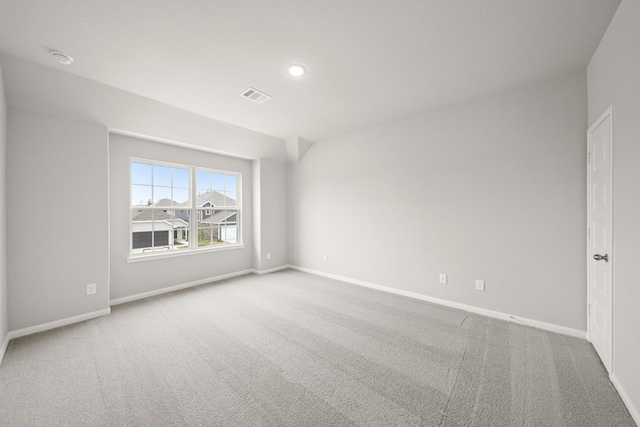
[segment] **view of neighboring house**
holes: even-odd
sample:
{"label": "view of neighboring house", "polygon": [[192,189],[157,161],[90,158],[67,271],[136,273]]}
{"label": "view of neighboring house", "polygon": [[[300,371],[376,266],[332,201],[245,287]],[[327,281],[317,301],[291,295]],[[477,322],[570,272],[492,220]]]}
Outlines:
{"label": "view of neighboring house", "polygon": [[[188,244],[188,232],[189,222],[174,215],[174,211],[170,209],[166,210],[159,209],[139,208],[132,219],[132,248],[134,252],[143,252],[147,250],[162,248],[168,249],[175,246]],[[169,199],[162,199],[154,204],[150,204],[149,207],[172,207],[173,202]]]}
{"label": "view of neighboring house", "polygon": [[[176,203],[169,199],[162,199],[146,207],[140,207],[135,210],[132,220],[132,252],[137,253],[162,249],[167,250],[174,248],[185,248],[189,246],[190,220],[189,202]],[[197,196],[195,205],[197,209],[198,246],[205,246],[224,243],[238,243],[238,230],[237,211],[218,209],[222,207],[237,207],[237,201],[216,191],[207,191]],[[157,209],[165,206],[168,209]],[[178,209],[182,206],[186,209]]]}

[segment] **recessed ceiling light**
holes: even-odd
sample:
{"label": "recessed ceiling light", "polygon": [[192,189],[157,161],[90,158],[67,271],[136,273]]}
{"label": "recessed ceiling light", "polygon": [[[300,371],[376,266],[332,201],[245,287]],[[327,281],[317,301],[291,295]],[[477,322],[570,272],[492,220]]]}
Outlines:
{"label": "recessed ceiling light", "polygon": [[51,54],[57,62],[64,65],[68,65],[72,63],[74,60],[69,56],[61,52],[57,51],[50,51]]}
{"label": "recessed ceiling light", "polygon": [[299,77],[305,74],[306,70],[303,66],[296,64],[288,66],[287,69],[287,73],[292,76],[297,77]]}

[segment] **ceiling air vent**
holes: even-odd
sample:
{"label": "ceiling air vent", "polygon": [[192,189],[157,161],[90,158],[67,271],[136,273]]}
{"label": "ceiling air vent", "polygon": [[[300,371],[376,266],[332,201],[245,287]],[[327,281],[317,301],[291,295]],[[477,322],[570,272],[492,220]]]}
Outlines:
{"label": "ceiling air vent", "polygon": [[266,102],[264,101],[266,101],[271,98],[270,96],[253,88],[249,88],[240,95],[259,104]]}

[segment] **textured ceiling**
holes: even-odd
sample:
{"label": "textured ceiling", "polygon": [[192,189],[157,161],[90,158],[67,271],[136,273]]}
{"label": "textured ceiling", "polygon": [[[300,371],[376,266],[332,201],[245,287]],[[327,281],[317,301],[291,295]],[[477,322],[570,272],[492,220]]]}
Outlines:
{"label": "textured ceiling", "polygon": [[[318,0],[108,0],[0,0],[0,51],[84,77],[196,113],[281,138],[298,137],[316,141],[378,123],[580,69],[587,65],[620,1],[616,0]],[[238,95],[250,86],[273,96],[265,104],[255,104]],[[52,49],[63,51],[76,59],[70,67],[57,64],[47,52]],[[290,63],[302,63],[309,71],[303,78],[287,77],[285,70]]]}

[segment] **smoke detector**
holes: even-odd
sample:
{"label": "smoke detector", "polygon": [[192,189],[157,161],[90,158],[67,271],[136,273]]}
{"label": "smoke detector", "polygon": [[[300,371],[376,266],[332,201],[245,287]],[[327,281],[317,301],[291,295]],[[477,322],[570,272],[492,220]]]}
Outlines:
{"label": "smoke detector", "polygon": [[51,51],[50,53],[56,61],[57,62],[64,65],[68,65],[72,63],[74,60],[69,56],[61,52],[57,51]]}
{"label": "smoke detector", "polygon": [[271,98],[270,96],[258,90],[253,88],[249,88],[240,95],[250,100],[260,104],[265,102],[266,101]]}

